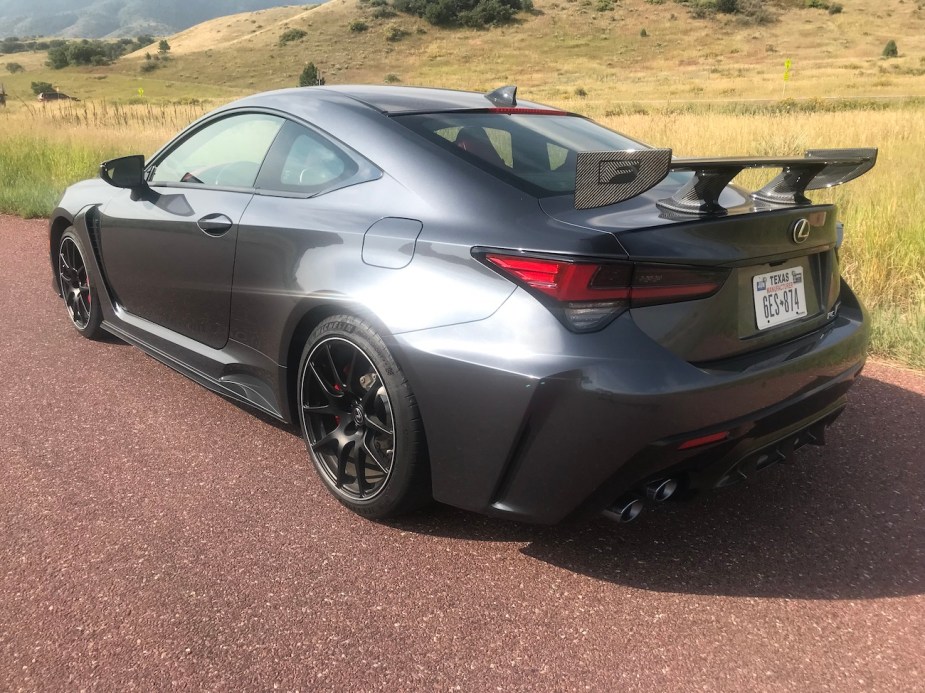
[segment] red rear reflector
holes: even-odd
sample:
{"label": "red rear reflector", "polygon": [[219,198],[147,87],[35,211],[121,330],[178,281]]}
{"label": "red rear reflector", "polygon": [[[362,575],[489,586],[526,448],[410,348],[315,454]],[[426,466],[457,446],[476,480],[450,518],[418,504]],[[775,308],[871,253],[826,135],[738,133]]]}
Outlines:
{"label": "red rear reflector", "polygon": [[684,450],[702,446],[712,443],[724,440],[729,437],[729,432],[727,431],[708,435],[688,440],[682,443],[678,448],[680,450]]}

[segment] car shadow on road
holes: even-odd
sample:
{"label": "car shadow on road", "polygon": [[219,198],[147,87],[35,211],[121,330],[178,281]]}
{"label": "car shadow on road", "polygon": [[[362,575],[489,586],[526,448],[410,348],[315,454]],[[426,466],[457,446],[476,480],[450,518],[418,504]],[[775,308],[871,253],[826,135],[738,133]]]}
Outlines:
{"label": "car shadow on road", "polygon": [[681,593],[807,599],[864,599],[925,594],[925,398],[913,392],[867,377],[858,383],[848,410],[830,432],[828,447],[800,449],[793,463],[769,469],[748,483],[678,504],[670,502],[653,508],[633,524],[619,525],[599,516],[551,527],[535,527],[484,518],[449,509],[397,523],[402,529],[470,540],[523,542],[523,554],[557,567],[616,584],[647,590]]}

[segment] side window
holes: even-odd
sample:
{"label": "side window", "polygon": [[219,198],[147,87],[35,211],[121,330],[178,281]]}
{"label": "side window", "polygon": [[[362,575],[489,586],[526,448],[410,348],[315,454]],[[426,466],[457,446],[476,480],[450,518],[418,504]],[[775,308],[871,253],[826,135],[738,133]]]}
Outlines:
{"label": "side window", "polygon": [[312,130],[291,121],[286,123],[271,150],[257,182],[257,189],[307,194],[316,194],[333,188],[354,178],[359,170],[357,163],[336,145]]}
{"label": "side window", "polygon": [[569,150],[565,148],[547,141],[547,149],[549,166],[549,170],[556,170],[565,165],[569,156]]}
{"label": "side window", "polygon": [[159,161],[151,175],[152,184],[177,183],[223,187],[253,187],[266,154],[285,121],[281,118],[266,114],[244,114],[230,116],[208,125],[191,135]]}
{"label": "side window", "polygon": [[514,162],[511,133],[504,129],[476,126],[442,128],[434,133],[453,143],[462,150],[487,162],[496,166],[512,168]]}

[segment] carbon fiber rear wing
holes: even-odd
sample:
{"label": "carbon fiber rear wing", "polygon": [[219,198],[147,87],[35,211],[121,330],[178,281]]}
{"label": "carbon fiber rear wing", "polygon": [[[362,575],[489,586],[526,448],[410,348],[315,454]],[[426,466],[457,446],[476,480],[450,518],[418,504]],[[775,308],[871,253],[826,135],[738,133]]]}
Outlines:
{"label": "carbon fiber rear wing", "polygon": [[690,181],[669,198],[657,201],[660,208],[673,213],[701,216],[722,215],[727,210],[718,203],[723,190],[742,170],[754,168],[780,168],[781,172],[766,185],[750,195],[755,201],[773,205],[792,206],[810,204],[805,191],[838,186],[862,175],[875,166],[878,149],[847,149],[809,150],[804,157],[746,157],[673,159],[670,148],[631,151],[585,152],[577,154],[575,204],[576,209],[588,209],[617,203],[639,195],[657,185],[672,171],[690,171],[694,174]]}

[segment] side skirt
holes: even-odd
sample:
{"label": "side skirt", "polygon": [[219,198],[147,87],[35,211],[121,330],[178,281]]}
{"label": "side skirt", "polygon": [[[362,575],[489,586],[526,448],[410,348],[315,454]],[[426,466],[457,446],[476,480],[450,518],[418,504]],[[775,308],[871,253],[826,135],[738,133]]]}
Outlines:
{"label": "side skirt", "polygon": [[85,261],[94,284],[103,313],[102,327],[108,332],[138,348],[157,360],[212,391],[240,403],[247,405],[286,423],[293,421],[285,394],[286,368],[243,344],[230,340],[223,349],[216,350],[125,311],[114,299],[101,267],[100,249],[89,232],[87,214],[96,212],[92,205],[75,215],[72,226],[86,248],[92,249]]}
{"label": "side skirt", "polygon": [[268,397],[259,392],[267,387],[258,387],[238,381],[232,376],[216,379],[185,362],[151,345],[109,320],[104,320],[101,325],[103,329],[140,350],[197,383],[216,393],[238,402],[252,407],[285,423],[291,423]]}

